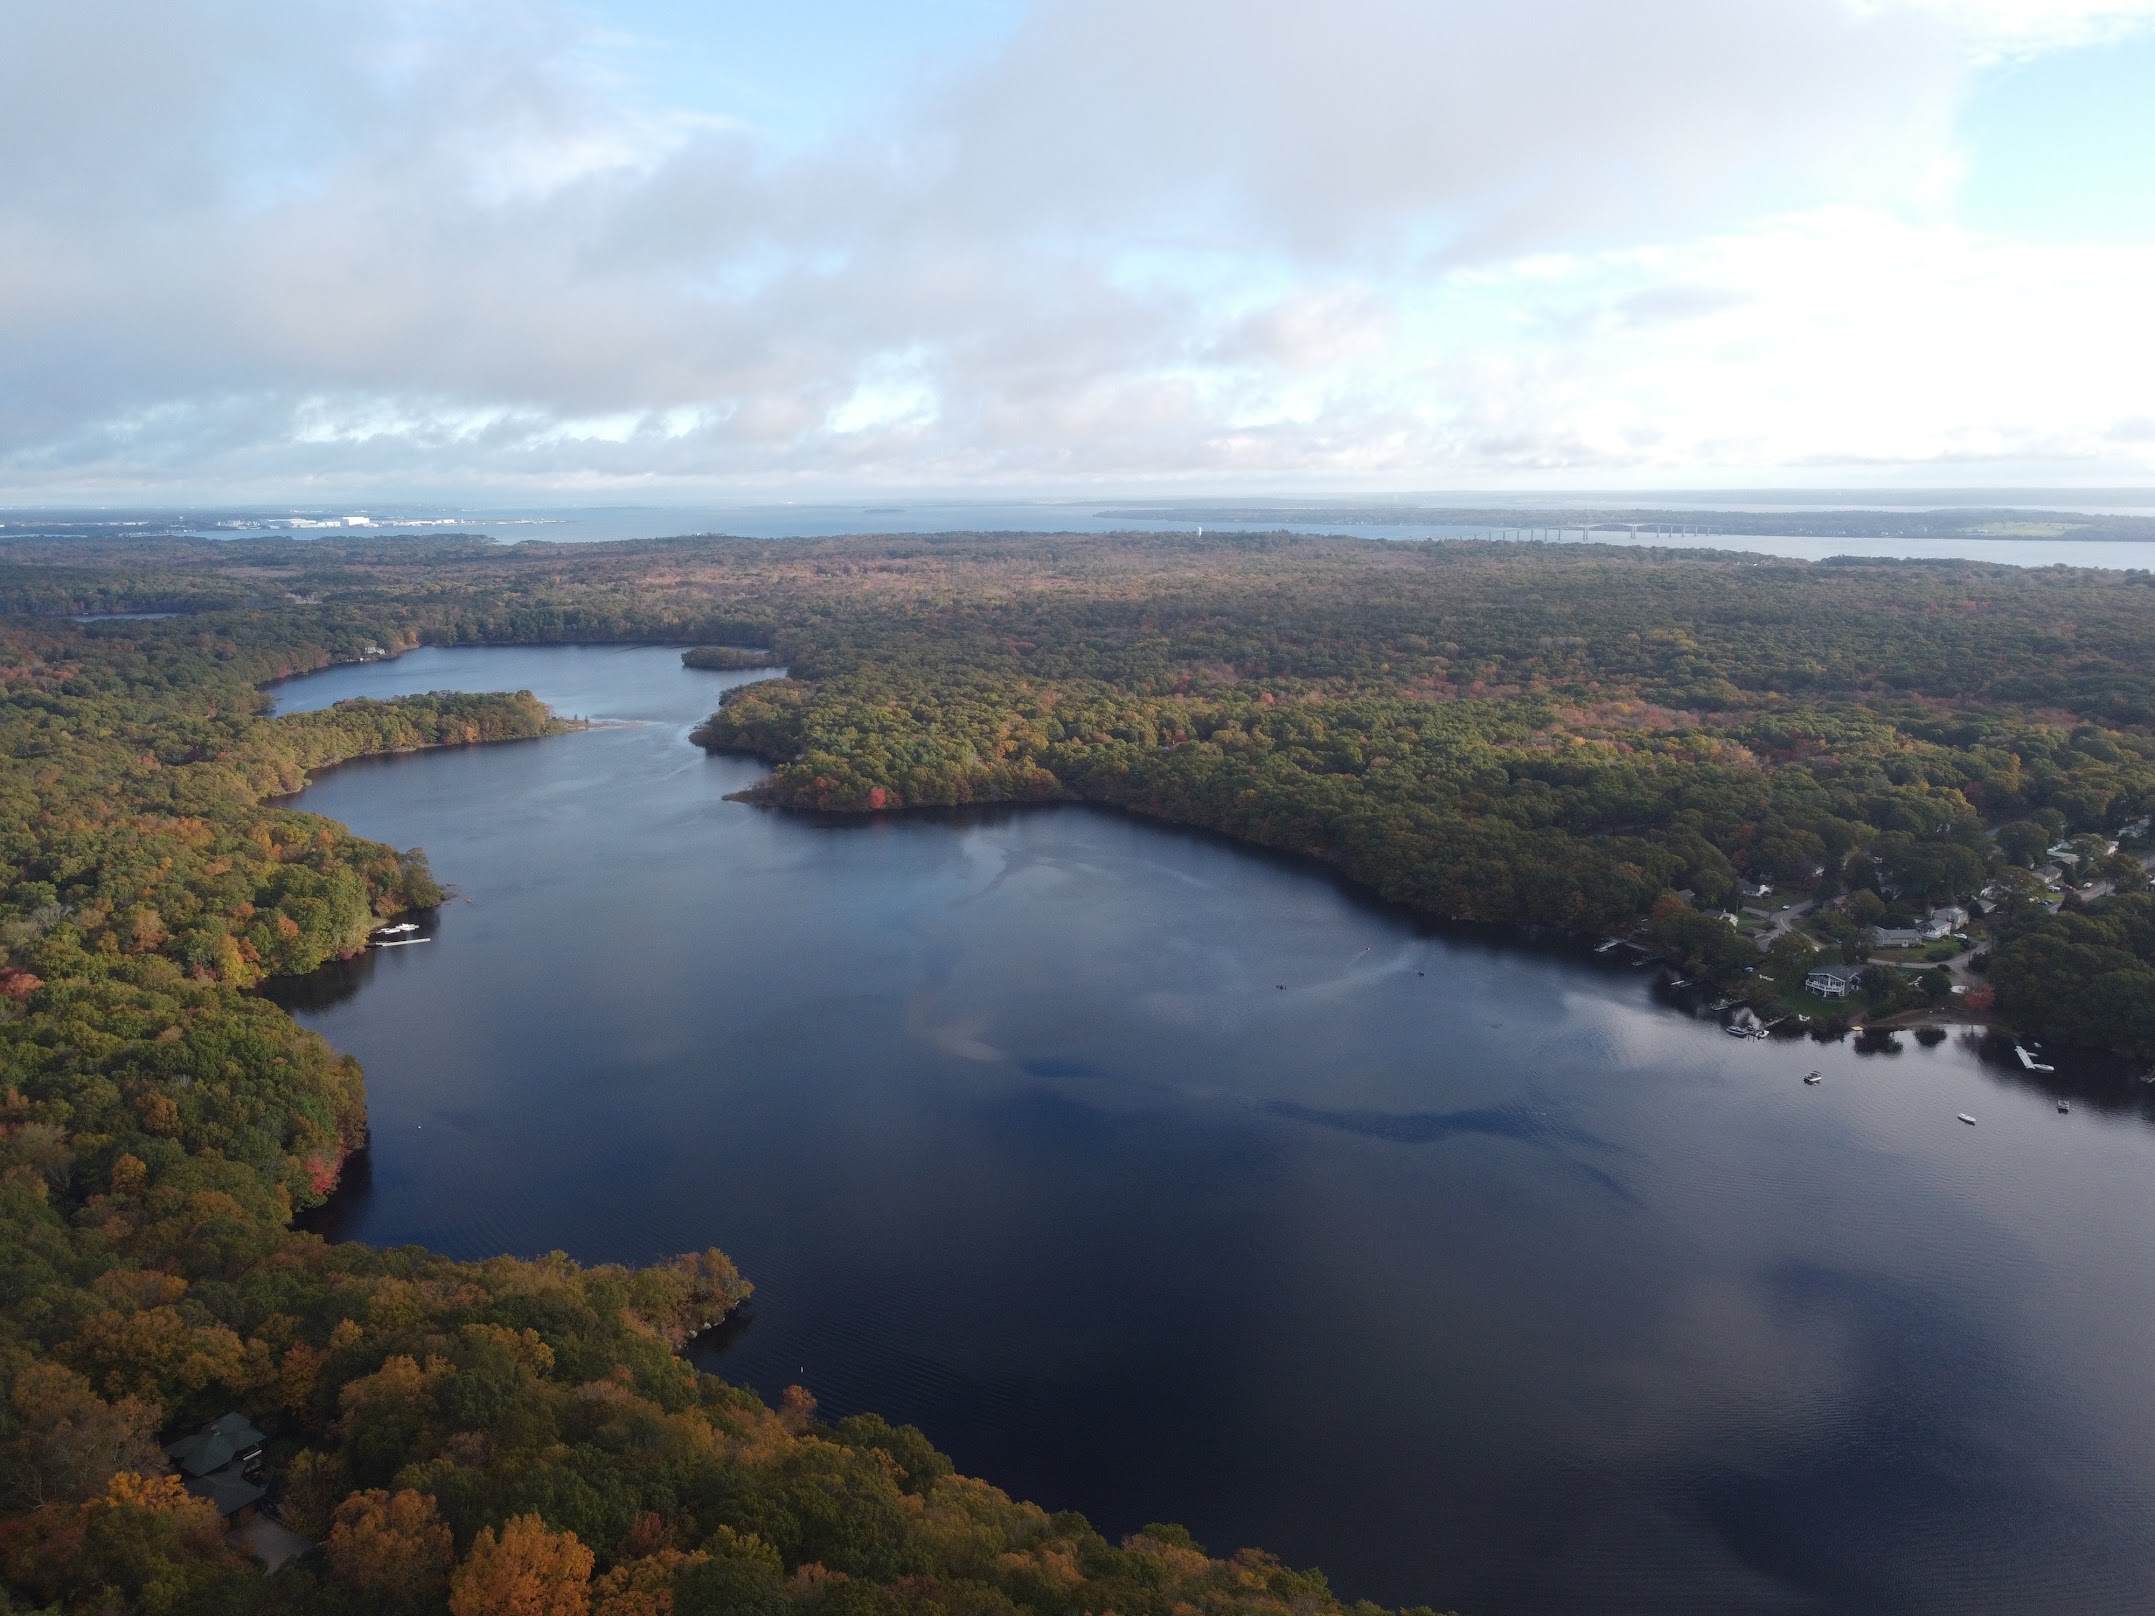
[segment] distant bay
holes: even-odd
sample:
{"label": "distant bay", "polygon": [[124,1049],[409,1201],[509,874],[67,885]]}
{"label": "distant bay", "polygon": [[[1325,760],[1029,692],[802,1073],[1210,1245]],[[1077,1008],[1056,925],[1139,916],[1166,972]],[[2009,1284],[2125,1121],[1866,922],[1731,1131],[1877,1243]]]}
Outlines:
{"label": "distant bay", "polygon": [[[1382,520],[1379,500],[1279,502],[1259,519],[1220,519],[1207,503],[1130,500],[872,500],[842,503],[551,506],[360,505],[306,510],[0,511],[0,537],[35,534],[127,536],[159,531],[231,537],[279,533],[304,538],[396,533],[422,537],[474,532],[506,542],[619,542],[697,533],[772,538],[980,531],[1027,533],[1206,530],[1254,532],[1278,529],[1395,540],[1444,538],[1581,539],[1577,525],[1557,525],[1556,515],[1587,507],[1659,512],[1677,532],[1591,531],[1587,542],[1726,549],[1812,561],[1848,556],[2155,570],[2155,541],[2041,536],[1982,537],[1911,534],[1841,537],[1803,537],[1804,527],[1832,508],[1903,511],[1920,508],[1925,494],[1868,491],[1810,494],[1750,491],[1725,494],[1416,495],[1405,505],[1490,508],[1487,521]],[[1938,490],[1935,508],[2081,512],[2143,520],[2155,516],[2155,490]],[[1714,511],[1790,515],[1791,534],[1756,530],[1760,523],[1747,519],[1739,532],[1716,531]]]}

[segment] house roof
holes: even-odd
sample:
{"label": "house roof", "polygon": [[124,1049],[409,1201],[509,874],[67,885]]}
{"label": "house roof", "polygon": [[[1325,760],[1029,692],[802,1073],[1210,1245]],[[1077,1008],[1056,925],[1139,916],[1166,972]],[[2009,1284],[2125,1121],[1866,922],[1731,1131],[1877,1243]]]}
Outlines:
{"label": "house roof", "polygon": [[203,1477],[228,1465],[244,1453],[260,1447],[267,1438],[242,1415],[234,1412],[204,1426],[199,1431],[166,1446],[166,1455],[190,1477]]}
{"label": "house roof", "polygon": [[191,1494],[209,1500],[221,1516],[228,1517],[265,1496],[265,1487],[245,1479],[236,1466],[229,1466],[210,1475],[190,1477],[184,1484]]}

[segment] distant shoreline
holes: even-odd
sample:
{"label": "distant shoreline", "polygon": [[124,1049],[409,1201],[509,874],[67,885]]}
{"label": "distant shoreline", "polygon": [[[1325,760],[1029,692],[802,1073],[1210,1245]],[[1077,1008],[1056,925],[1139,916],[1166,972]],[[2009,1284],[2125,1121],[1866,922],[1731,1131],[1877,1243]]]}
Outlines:
{"label": "distant shoreline", "polygon": [[2019,508],[1949,508],[1918,510],[1839,510],[1811,513],[1762,512],[1704,507],[1625,510],[1605,507],[1535,509],[1374,505],[1290,506],[1217,505],[1108,507],[1093,513],[1103,520],[1248,525],[1422,526],[1536,532],[1620,533],[1629,536],[1836,538],[1946,538],[2010,543],[2062,539],[2122,542],[2155,542],[2155,518]]}

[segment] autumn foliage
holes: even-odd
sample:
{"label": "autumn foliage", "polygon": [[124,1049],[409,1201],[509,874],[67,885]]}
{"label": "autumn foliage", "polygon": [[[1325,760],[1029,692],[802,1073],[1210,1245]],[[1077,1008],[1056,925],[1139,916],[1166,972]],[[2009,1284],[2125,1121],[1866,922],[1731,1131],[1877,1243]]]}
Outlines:
{"label": "autumn foliage", "polygon": [[414,1604],[438,1595],[447,1584],[454,1559],[453,1534],[441,1519],[434,1497],[407,1490],[390,1493],[377,1488],[351,1494],[336,1510],[326,1546],[329,1562],[340,1583],[394,1604]]}
{"label": "autumn foliage", "polygon": [[451,1580],[450,1616],[590,1616],[592,1553],[572,1532],[552,1532],[538,1515],[520,1515],[505,1521],[498,1535],[491,1529],[482,1529]]}

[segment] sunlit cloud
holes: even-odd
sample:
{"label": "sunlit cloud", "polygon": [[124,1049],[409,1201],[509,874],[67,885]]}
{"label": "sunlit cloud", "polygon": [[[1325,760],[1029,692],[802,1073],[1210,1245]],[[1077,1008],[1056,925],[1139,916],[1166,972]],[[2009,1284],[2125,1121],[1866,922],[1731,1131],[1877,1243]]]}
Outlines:
{"label": "sunlit cloud", "polygon": [[834,490],[869,485],[1485,486],[1493,482],[1960,476],[2113,478],[2155,467],[2140,376],[2155,359],[2148,251],[2124,244],[2037,244],[1955,223],[1959,114],[1986,62],[2111,38],[2155,22],[2155,0],[1649,0],[1619,8],[1588,0],[1037,0],[1007,27],[814,140],[772,141],[720,96],[674,105],[627,73],[594,13],[482,0],[279,8],[181,0],[92,0],[0,15],[0,479],[16,497],[137,490],[239,495],[305,487]]}

